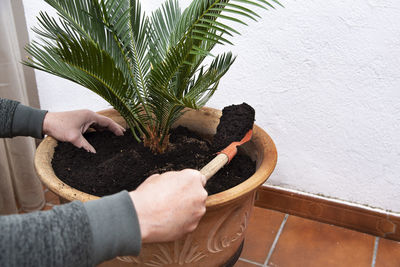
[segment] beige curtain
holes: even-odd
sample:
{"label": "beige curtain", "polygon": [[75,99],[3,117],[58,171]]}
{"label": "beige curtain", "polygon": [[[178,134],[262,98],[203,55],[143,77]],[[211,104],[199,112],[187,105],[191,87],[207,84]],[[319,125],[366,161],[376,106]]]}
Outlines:
{"label": "beige curtain", "polygon": [[[33,164],[33,160],[35,148],[35,140],[29,137],[18,137],[10,139],[0,139],[0,214],[10,214],[18,212],[18,203],[21,210],[28,211],[40,209],[45,205],[44,195],[41,183],[35,174]],[[37,101],[31,96],[37,94],[31,92],[32,88],[31,84],[27,86],[27,77],[33,73],[27,74],[20,63],[22,59],[21,47],[20,43],[27,40],[26,36],[21,36],[21,30],[26,31],[21,1],[11,0],[0,0],[0,34],[1,38],[0,45],[0,97],[17,100],[26,105],[30,105],[37,106]]]}

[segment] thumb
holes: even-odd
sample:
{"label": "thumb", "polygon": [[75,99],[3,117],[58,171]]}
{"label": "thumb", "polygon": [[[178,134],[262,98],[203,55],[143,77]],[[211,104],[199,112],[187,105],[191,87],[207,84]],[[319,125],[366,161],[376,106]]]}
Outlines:
{"label": "thumb", "polygon": [[77,139],[72,142],[72,144],[79,148],[84,148],[87,152],[96,153],[96,151],[94,147],[84,138],[82,134],[80,134],[80,135]]}

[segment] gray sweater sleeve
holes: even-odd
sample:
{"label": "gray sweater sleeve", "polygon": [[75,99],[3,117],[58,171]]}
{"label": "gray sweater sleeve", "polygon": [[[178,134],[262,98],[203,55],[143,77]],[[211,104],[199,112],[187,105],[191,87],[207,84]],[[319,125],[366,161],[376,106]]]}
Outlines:
{"label": "gray sweater sleeve", "polygon": [[138,255],[141,246],[140,237],[140,231],[136,214],[128,192],[124,191],[120,193],[82,204],[78,201],[55,207],[51,210],[18,215],[0,216],[0,266],[18,267],[29,266],[93,266],[117,256],[132,255]]}
{"label": "gray sweater sleeve", "polygon": [[78,202],[74,202],[61,206],[56,206],[50,211],[35,212],[28,214],[0,216],[0,266],[18,267],[25,266],[93,266],[93,253],[92,236],[88,217],[82,203]]}
{"label": "gray sweater sleeve", "polygon": [[[84,203],[77,202],[55,207],[50,211],[45,211],[21,215],[0,216],[0,266],[91,266],[119,255],[138,255],[141,247],[141,236],[138,218],[133,204],[127,191]],[[41,130],[45,112],[23,106],[17,102],[0,98],[0,137],[12,137],[19,133],[41,137]],[[22,122],[28,123],[27,129],[23,128]],[[27,122],[26,118],[30,118]]]}
{"label": "gray sweater sleeve", "polygon": [[19,102],[0,98],[0,137],[28,136],[31,136],[37,138],[43,138],[42,130],[43,122],[45,115],[48,111],[37,109],[22,105]]}
{"label": "gray sweater sleeve", "polygon": [[132,255],[136,256],[139,254],[141,247],[141,234],[137,215],[132,201],[127,191],[122,191],[122,192],[96,200],[87,202],[84,205],[87,211],[93,236],[93,253],[94,261],[96,264],[113,258],[117,256],[121,256]]}

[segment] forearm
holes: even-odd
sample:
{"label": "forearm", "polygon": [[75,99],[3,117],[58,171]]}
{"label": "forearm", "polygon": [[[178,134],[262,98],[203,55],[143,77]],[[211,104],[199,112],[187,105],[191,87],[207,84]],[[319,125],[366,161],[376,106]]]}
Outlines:
{"label": "forearm", "polygon": [[[138,218],[131,199],[128,193],[124,191],[116,194],[83,204],[78,202],[56,207],[50,212],[40,212],[29,214],[0,217],[0,266],[24,266],[34,262],[38,266],[83,266],[96,264],[120,255],[138,255],[141,245],[141,236]],[[29,136],[41,138],[43,133],[43,123],[46,111],[35,109],[22,105],[18,102],[0,98],[0,137]],[[123,134],[122,127],[116,125],[115,133]],[[75,257],[80,260],[74,262]],[[113,127],[108,125],[106,120],[106,126]]]}
{"label": "forearm", "polygon": [[123,190],[122,192],[96,200],[84,203],[89,219],[93,236],[93,245],[94,259],[95,265],[118,256],[138,255],[141,248],[141,235],[138,217],[134,206],[128,192]]}
{"label": "forearm", "polygon": [[42,129],[43,125],[43,121],[47,111],[37,109],[22,105],[19,102],[0,98],[0,137],[28,136],[31,136],[37,138],[42,138],[43,136]]}
{"label": "forearm", "polygon": [[123,192],[82,204],[78,201],[59,206],[55,206],[52,210],[19,215],[0,216],[0,266],[84,266],[93,266],[117,256],[138,255],[141,247],[141,238],[139,224],[133,204],[127,192]]}
{"label": "forearm", "polygon": [[92,236],[90,226],[89,219],[81,202],[74,202],[69,204],[55,207],[49,211],[36,212],[28,214],[4,216],[0,217],[0,266],[89,266],[93,266],[92,249]]}

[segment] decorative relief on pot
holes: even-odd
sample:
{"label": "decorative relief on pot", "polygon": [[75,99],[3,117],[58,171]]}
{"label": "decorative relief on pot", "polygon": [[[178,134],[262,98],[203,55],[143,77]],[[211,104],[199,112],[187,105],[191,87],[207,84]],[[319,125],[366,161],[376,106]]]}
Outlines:
{"label": "decorative relief on pot", "polygon": [[188,234],[182,243],[182,240],[178,240],[173,243],[173,248],[167,244],[159,244],[157,245],[160,251],[159,253],[153,254],[153,259],[149,262],[145,263],[145,265],[154,267],[163,266],[171,264],[178,264],[180,265],[193,263],[197,262],[207,256],[203,252],[199,250],[199,246],[193,243],[193,234]]}
{"label": "decorative relief on pot", "polygon": [[[212,253],[217,253],[222,251],[240,238],[244,233],[247,228],[249,217],[249,212],[247,211],[243,214],[242,208],[237,208],[226,214],[219,219],[216,224],[211,230],[208,237],[207,246],[208,251]],[[226,233],[225,229],[230,229],[229,224],[237,224],[239,218],[240,222],[241,223],[237,226],[237,230],[233,233]]]}
{"label": "decorative relief on pot", "polygon": [[239,206],[231,209],[226,213],[219,217],[215,224],[207,231],[208,235],[206,240],[205,249],[194,241],[193,234],[188,234],[185,237],[174,242],[153,244],[156,246],[154,250],[155,252],[148,256],[144,255],[136,257],[130,256],[122,257],[118,257],[119,260],[128,263],[132,266],[136,266],[136,264],[143,266],[158,267],[172,265],[188,265],[190,266],[199,261],[207,257],[212,257],[211,253],[213,254],[218,253],[229,247],[234,243],[241,240],[247,228],[252,207],[254,203],[254,193],[247,201]]}
{"label": "decorative relief on pot", "polygon": [[[171,244],[172,243],[157,244],[158,252],[153,254],[151,260],[147,262],[144,262],[144,265],[154,267],[166,266],[168,265],[177,264],[181,265],[194,263],[199,261],[207,256],[203,251],[199,250],[199,245],[193,243],[193,234],[188,234],[184,241],[178,240]],[[128,263],[132,263],[143,264],[139,257],[133,257],[130,256],[126,257],[118,257],[118,259]]]}
{"label": "decorative relief on pot", "polygon": [[128,256],[121,256],[117,257],[118,260],[128,263],[132,263],[139,264],[141,263],[140,259],[138,257]]}
{"label": "decorative relief on pot", "polygon": [[140,264],[141,262],[137,257],[129,256],[121,256],[117,257],[118,260],[128,263],[133,263]]}

